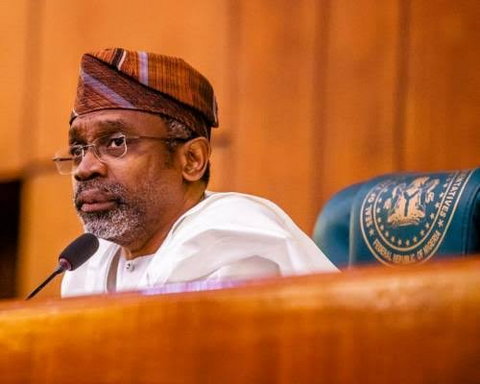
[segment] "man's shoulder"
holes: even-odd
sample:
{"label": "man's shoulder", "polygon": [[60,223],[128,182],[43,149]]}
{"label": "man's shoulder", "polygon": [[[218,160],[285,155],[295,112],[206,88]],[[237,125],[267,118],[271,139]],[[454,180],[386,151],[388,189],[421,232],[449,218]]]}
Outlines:
{"label": "man's shoulder", "polygon": [[216,192],[206,191],[204,202],[210,205],[225,204],[240,204],[247,207],[257,208],[262,207],[269,207],[274,206],[278,209],[280,208],[269,200],[265,198],[257,196],[244,193],[236,192]]}
{"label": "man's shoulder", "polygon": [[207,192],[204,200],[199,205],[197,213],[199,217],[212,215],[216,216],[220,219],[229,220],[238,220],[251,219],[254,217],[265,217],[271,220],[282,222],[289,218],[285,212],[278,206],[274,203],[264,198],[247,194],[235,192]]}
{"label": "man's shoulder", "polygon": [[260,197],[240,193],[228,192],[226,193],[207,193],[206,198],[191,210],[172,230],[170,240],[172,245],[185,247],[188,251],[194,249],[197,255],[203,252],[206,258],[215,257],[215,262],[222,261],[242,260],[249,257],[256,256],[272,261],[281,268],[281,274],[302,273],[324,270],[336,270],[315,244],[293,221],[284,211],[271,201]]}
{"label": "man's shoulder", "polygon": [[298,236],[301,231],[292,220],[282,209],[272,202],[263,198],[251,195],[234,192],[207,192],[204,200],[187,212],[177,221],[172,229],[172,233],[187,232],[191,235],[198,232],[217,231],[224,233],[238,233],[242,232],[263,233],[267,236],[282,237]]}

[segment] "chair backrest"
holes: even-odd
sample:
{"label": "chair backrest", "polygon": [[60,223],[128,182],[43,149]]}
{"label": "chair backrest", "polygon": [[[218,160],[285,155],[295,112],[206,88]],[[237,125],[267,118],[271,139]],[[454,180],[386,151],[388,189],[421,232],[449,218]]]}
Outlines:
{"label": "chair backrest", "polygon": [[346,266],[377,262],[392,266],[422,263],[433,258],[443,258],[453,255],[460,256],[480,252],[480,247],[480,169],[430,173],[405,173],[387,174],[347,188],[336,194],[325,206],[318,218],[314,233],[314,241],[334,263],[341,268]]}

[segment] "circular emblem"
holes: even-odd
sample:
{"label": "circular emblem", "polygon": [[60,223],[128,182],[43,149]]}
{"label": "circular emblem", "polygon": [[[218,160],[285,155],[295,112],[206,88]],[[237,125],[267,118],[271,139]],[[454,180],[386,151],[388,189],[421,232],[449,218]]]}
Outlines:
{"label": "circular emblem", "polygon": [[363,239],[374,256],[381,262],[388,265],[392,265],[421,263],[431,258],[440,245],[453,217],[459,199],[472,171],[464,171],[447,174],[439,174],[427,176],[406,176],[402,179],[387,179],[374,186],[366,195],[361,206],[360,223]]}

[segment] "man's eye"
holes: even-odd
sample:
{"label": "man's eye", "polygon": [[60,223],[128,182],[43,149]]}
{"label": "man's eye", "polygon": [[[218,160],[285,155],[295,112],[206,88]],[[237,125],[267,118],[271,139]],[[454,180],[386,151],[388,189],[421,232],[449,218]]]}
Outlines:
{"label": "man's eye", "polygon": [[77,157],[82,157],[82,154],[83,150],[82,146],[71,146],[69,150],[71,156],[76,158]]}
{"label": "man's eye", "polygon": [[119,137],[114,137],[109,139],[106,146],[108,147],[106,148],[113,148],[124,147],[125,145],[125,137],[123,136]]}

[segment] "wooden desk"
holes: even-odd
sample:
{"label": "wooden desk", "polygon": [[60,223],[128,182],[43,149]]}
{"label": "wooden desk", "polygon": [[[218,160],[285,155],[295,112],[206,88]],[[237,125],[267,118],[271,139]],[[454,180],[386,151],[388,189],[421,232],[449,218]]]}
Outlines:
{"label": "wooden desk", "polygon": [[396,269],[364,269],[336,275],[314,275],[254,283],[241,287],[217,291],[163,295],[127,294],[32,302],[5,302],[0,305],[0,366],[2,383],[232,383],[436,383],[480,383],[480,258],[444,264],[430,264],[416,268]]}

